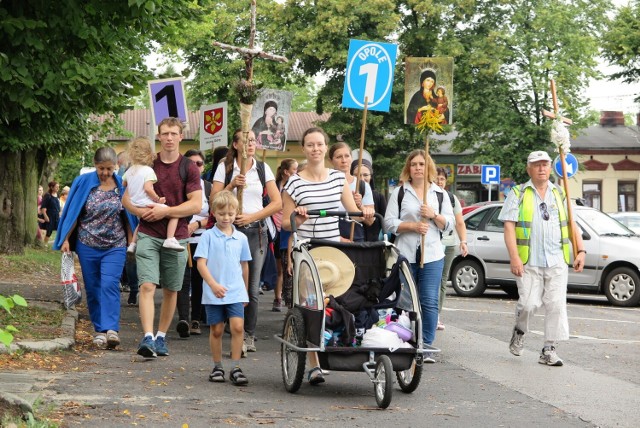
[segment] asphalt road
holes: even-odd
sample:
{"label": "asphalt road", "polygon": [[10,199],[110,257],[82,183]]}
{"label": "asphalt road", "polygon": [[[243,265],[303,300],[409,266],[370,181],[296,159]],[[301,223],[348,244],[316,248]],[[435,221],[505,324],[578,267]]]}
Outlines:
{"label": "asphalt road", "polygon": [[[126,293],[123,297],[121,350],[105,351],[89,361],[83,370],[64,374],[48,375],[41,381],[44,398],[69,409],[65,426],[185,426],[191,427],[272,425],[285,427],[382,426],[422,427],[427,426],[483,427],[490,426],[620,427],[637,425],[637,406],[640,389],[637,373],[640,351],[639,308],[622,310],[593,299],[571,300],[569,309],[572,340],[558,347],[559,354],[565,361],[565,367],[548,367],[536,363],[542,343],[542,318],[538,317],[525,343],[525,354],[516,358],[507,351],[515,302],[499,292],[475,299],[449,296],[443,318],[448,328],[438,334],[435,345],[443,349],[435,364],[425,365],[422,381],[415,393],[404,395],[396,384],[390,408],[377,410],[372,383],[363,372],[332,372],[323,385],[311,386],[305,382],[296,394],[286,393],[281,380],[279,345],[272,337],[281,330],[284,313],[270,312],[272,293],[267,292],[261,303],[257,352],[242,360],[243,369],[249,380],[248,387],[235,387],[229,382],[214,384],[207,380],[212,365],[208,345],[207,328],[202,335],[179,341],[174,330],[169,333],[170,356],[146,362],[134,353],[141,336],[136,307],[126,307]],[[229,336],[225,336],[225,349],[228,349]]]}

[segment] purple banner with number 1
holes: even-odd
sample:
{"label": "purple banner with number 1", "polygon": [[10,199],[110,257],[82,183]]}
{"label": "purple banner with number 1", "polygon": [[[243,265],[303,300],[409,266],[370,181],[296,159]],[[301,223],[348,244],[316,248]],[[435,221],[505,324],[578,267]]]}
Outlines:
{"label": "purple banner with number 1", "polygon": [[183,81],[183,77],[178,78],[173,78],[148,81],[154,123],[156,127],[164,119],[168,117],[178,117],[183,123],[187,123],[187,115],[186,102],[184,94]]}

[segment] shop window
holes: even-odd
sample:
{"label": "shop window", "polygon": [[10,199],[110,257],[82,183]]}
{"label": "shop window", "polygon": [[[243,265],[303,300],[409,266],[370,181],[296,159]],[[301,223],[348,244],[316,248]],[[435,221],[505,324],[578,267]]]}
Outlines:
{"label": "shop window", "polygon": [[637,186],[636,182],[632,182],[618,181],[618,211],[624,211],[624,212],[637,210]]}
{"label": "shop window", "polygon": [[602,199],[601,190],[601,182],[583,182],[582,187],[583,198],[586,202],[586,205],[597,209],[601,210],[601,197]]}

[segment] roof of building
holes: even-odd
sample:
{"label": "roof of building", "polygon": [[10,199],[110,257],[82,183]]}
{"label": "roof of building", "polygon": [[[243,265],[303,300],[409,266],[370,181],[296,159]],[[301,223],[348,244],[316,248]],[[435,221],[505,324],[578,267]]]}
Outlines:
{"label": "roof of building", "polygon": [[640,150],[640,129],[637,125],[631,126],[606,126],[596,125],[580,131],[576,138],[571,140],[571,147],[575,150],[614,150],[619,151]]}
{"label": "roof of building", "polygon": [[[323,122],[329,120],[330,114],[326,113],[319,115],[314,112],[291,112],[289,116],[289,129],[287,133],[287,141],[300,141],[304,131],[310,127],[315,126],[316,122]],[[125,130],[129,132],[134,136],[148,136],[151,132],[150,126],[151,120],[151,113],[149,109],[132,109],[124,112],[118,115],[119,119],[123,120]],[[188,112],[188,120],[189,124],[184,133],[184,140],[194,140],[199,130],[199,112]],[[106,138],[110,141],[128,141],[131,137],[112,134]]]}

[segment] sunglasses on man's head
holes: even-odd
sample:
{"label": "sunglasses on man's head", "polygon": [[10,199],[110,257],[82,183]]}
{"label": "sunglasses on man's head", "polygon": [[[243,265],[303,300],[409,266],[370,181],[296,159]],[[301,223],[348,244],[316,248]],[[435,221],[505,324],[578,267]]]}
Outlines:
{"label": "sunglasses on man's head", "polygon": [[545,202],[541,202],[539,206],[542,212],[542,216],[543,220],[547,221],[550,219],[550,215],[548,211],[547,206]]}
{"label": "sunglasses on man's head", "polygon": [[204,164],[204,162],[202,161],[194,161],[195,164],[199,167],[203,166]]}

